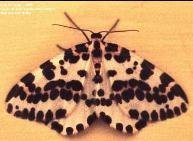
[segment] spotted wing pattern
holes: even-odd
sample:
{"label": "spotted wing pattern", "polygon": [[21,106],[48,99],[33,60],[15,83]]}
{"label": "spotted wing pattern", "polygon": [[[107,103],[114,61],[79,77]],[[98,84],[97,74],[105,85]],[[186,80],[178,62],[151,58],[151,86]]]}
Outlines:
{"label": "spotted wing pattern", "polygon": [[52,129],[63,135],[70,135],[75,134],[83,130],[92,124],[98,118],[109,124],[109,126],[125,133],[134,133],[142,129],[150,122],[159,121],[178,116],[183,113],[186,112],[188,101],[186,96],[180,85],[177,84],[172,77],[158,69],[151,63],[145,59],[143,59],[127,49],[119,46],[117,44],[101,42],[99,39],[93,39],[93,41],[89,43],[78,44],[71,49],[66,49],[64,53],[42,64],[38,69],[33,72],[29,73],[20,80],[11,90],[6,98],[7,108],[7,112],[17,117],[43,123],[47,125]]}
{"label": "spotted wing pattern", "polygon": [[16,117],[29,120],[30,121],[35,121],[46,124],[51,128],[64,135],[69,135],[74,134],[81,131],[89,126],[95,119],[95,115],[92,110],[83,103],[87,98],[91,90],[94,85],[87,81],[91,81],[90,78],[93,72],[91,63],[92,63],[89,55],[88,44],[80,44],[70,49],[66,49],[65,52],[52,59],[47,61],[41,65],[38,69],[33,72],[29,73],[20,80],[11,90],[7,96],[6,100],[7,108],[7,112],[14,115]]}
{"label": "spotted wing pattern", "polygon": [[145,59],[143,59],[127,49],[111,43],[106,43],[105,49],[106,53],[105,53],[102,61],[103,65],[103,77],[106,76],[105,80],[106,80],[102,86],[105,91],[107,99],[111,99],[112,101],[109,105],[106,101],[106,105],[98,109],[98,113],[102,119],[112,127],[120,131],[127,133],[134,133],[140,130],[145,127],[147,123],[157,121],[161,121],[175,117],[180,115],[185,112],[186,112],[187,108],[188,101],[186,96],[180,85],[177,84],[172,77],[170,77],[167,73],[163,72],[157,68],[151,63]]}

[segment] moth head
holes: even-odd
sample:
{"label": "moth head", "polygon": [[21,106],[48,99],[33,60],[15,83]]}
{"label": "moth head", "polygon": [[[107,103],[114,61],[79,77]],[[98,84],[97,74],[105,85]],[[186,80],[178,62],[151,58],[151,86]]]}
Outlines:
{"label": "moth head", "polygon": [[91,39],[96,38],[101,39],[102,38],[102,34],[100,33],[92,33],[91,35]]}

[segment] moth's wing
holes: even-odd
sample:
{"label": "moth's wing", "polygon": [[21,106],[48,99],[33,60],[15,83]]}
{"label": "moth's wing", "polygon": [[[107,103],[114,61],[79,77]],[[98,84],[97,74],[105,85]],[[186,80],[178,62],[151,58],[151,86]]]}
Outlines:
{"label": "moth's wing", "polygon": [[112,127],[123,132],[134,133],[145,127],[148,122],[155,121],[160,121],[164,120],[178,116],[183,113],[186,112],[187,108],[188,101],[186,96],[180,85],[176,83],[174,79],[166,73],[157,68],[150,62],[138,56],[134,53],[125,48],[118,47],[118,45],[110,43],[107,43],[105,49],[105,54],[103,60],[104,70],[101,72],[104,72],[103,76],[106,81],[107,84],[104,82],[102,86],[105,91],[106,95],[110,95],[109,97],[114,100],[111,106],[102,106],[100,113],[103,119]]}
{"label": "moth's wing", "polygon": [[41,122],[47,125],[51,128],[64,135],[68,134],[69,135],[74,134],[84,129],[89,126],[91,122],[87,123],[88,118],[94,117],[93,112],[86,105],[85,107],[84,101],[87,97],[87,95],[92,87],[92,83],[90,83],[89,88],[86,84],[86,80],[90,78],[92,73],[85,73],[86,71],[90,71],[90,60],[89,55],[88,48],[87,44],[80,44],[71,49],[67,49],[61,54],[52,59],[45,62],[39,68],[34,71],[29,73],[22,78],[11,90],[8,94],[6,100],[7,108],[7,112],[15,116],[23,119],[27,119],[33,121]]}

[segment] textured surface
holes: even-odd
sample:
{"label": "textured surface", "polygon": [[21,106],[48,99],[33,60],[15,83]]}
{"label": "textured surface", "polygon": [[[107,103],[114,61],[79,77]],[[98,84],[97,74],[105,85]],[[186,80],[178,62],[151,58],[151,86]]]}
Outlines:
{"label": "textured surface", "polygon": [[[53,7],[58,9],[52,12],[36,12],[30,16],[19,15],[13,16],[4,15],[0,22],[1,26],[1,38],[2,42],[0,48],[1,58],[0,60],[1,66],[0,70],[2,75],[1,88],[1,122],[0,137],[4,140],[25,140],[29,139],[33,140],[37,139],[58,140],[62,140],[62,137],[45,129],[43,125],[28,123],[11,117],[4,113],[4,100],[6,95],[10,88],[27,72],[31,71],[46,60],[54,56],[60,52],[54,47],[57,42],[65,46],[72,46],[84,40],[81,34],[77,32],[50,26],[50,23],[62,23],[69,24],[66,20],[62,18],[62,12],[66,11],[84,28],[92,29],[96,31],[106,29],[113,23],[117,16],[122,20],[117,29],[123,29],[127,28],[134,29],[139,29],[141,33],[130,33],[112,34],[107,40],[117,43],[130,49],[134,49],[142,56],[150,61],[163,70],[169,73],[184,89],[188,96],[190,104],[188,112],[184,115],[177,118],[156,124],[150,126],[137,135],[130,137],[119,133],[98,122],[89,129],[80,135],[73,137],[72,140],[89,140],[87,139],[95,140],[108,136],[107,140],[148,140],[146,139],[156,140],[167,139],[174,134],[176,140],[190,140],[192,131],[193,130],[190,125],[192,120],[192,112],[191,107],[192,103],[191,80],[191,70],[193,67],[191,63],[193,50],[191,41],[192,39],[192,23],[191,10],[192,6],[189,4],[177,4],[172,5],[168,3],[158,5],[145,3],[138,3],[134,4],[130,3],[116,3],[102,4],[77,3],[74,5],[70,3],[59,4],[45,4],[37,3],[33,7]],[[181,12],[175,10],[179,8],[183,9]],[[95,9],[100,6],[100,10]],[[70,8],[73,5],[74,10]],[[80,9],[80,12],[74,9]],[[93,14],[84,14],[89,12]],[[102,16],[101,13],[107,13]],[[65,140],[71,140],[69,137]],[[108,15],[109,11],[112,14]],[[6,28],[3,27],[7,24]]]}

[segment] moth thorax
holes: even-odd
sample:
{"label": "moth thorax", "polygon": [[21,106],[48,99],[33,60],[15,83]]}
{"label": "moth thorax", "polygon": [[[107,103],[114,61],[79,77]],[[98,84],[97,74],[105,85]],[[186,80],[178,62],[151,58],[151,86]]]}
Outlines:
{"label": "moth thorax", "polygon": [[100,41],[98,40],[94,40],[93,45],[95,50],[96,49],[100,49]]}

